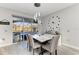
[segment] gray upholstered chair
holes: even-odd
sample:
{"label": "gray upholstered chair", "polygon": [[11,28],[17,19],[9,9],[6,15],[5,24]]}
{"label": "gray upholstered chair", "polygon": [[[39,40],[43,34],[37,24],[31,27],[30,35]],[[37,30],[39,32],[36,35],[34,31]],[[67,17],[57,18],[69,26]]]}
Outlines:
{"label": "gray upholstered chair", "polygon": [[26,38],[27,36],[27,50],[31,51],[30,50],[29,39],[27,34]]}
{"label": "gray upholstered chair", "polygon": [[50,42],[44,45],[42,45],[42,48],[46,50],[51,54],[53,54],[57,55],[57,48],[58,42],[60,35],[54,35],[54,36],[51,41],[48,41]]}
{"label": "gray upholstered chair", "polygon": [[34,42],[33,37],[32,39],[32,35],[28,34],[28,35],[29,47],[30,45],[33,53],[34,55],[34,50],[41,47],[41,46],[38,42]]}

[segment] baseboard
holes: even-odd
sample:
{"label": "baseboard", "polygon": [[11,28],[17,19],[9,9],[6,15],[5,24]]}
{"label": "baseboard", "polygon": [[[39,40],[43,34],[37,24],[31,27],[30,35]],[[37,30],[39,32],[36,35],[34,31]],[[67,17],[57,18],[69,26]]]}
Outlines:
{"label": "baseboard", "polygon": [[8,45],[13,45],[13,43],[8,44],[2,45],[1,44],[0,48],[3,47],[10,46]]}
{"label": "baseboard", "polygon": [[64,43],[62,43],[62,45],[75,49],[79,50],[79,47],[68,44]]}

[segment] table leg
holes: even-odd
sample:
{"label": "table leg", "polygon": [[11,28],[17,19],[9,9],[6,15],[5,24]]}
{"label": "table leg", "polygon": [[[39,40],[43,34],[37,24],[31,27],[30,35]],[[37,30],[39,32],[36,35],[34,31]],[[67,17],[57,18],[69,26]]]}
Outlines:
{"label": "table leg", "polygon": [[57,48],[55,51],[55,55],[57,55]]}
{"label": "table leg", "polygon": [[43,50],[41,45],[41,53],[40,51],[39,55],[43,55]]}

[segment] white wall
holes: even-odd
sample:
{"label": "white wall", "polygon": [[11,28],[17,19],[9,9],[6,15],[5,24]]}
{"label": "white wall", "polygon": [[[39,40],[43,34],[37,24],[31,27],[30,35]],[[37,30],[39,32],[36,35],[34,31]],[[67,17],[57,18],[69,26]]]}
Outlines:
{"label": "white wall", "polygon": [[[13,39],[12,28],[13,25],[12,24],[13,19],[11,15],[12,15],[12,14],[21,16],[30,17],[25,14],[18,12],[12,11],[8,9],[0,8],[0,21],[4,19],[7,19],[10,23],[10,25],[0,25],[0,47],[1,47],[12,44]],[[6,39],[4,40],[1,39]]]}
{"label": "white wall", "polygon": [[[70,7],[64,9],[51,14],[47,16],[42,19],[43,25],[43,31],[41,32],[45,32],[46,30],[47,28],[48,30],[48,23],[47,25],[48,21],[49,20],[53,20],[48,18],[51,18],[52,16],[56,16],[54,17],[59,16],[61,21],[60,26],[60,31],[62,35],[62,43],[75,47],[79,47],[79,4],[75,4],[77,5],[74,5]],[[56,20],[55,19],[55,21],[56,21]]]}

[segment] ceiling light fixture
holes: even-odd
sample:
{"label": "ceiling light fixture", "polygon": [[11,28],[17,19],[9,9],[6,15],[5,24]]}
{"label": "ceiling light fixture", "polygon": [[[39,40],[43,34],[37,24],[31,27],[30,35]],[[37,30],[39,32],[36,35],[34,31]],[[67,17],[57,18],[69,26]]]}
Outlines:
{"label": "ceiling light fixture", "polygon": [[[40,16],[40,12],[36,12],[34,16],[34,20],[37,21],[38,21],[38,20]],[[34,3],[34,7],[37,7],[35,8],[40,7],[40,3]]]}
{"label": "ceiling light fixture", "polygon": [[36,7],[40,7],[40,3],[34,3],[35,8]]}

